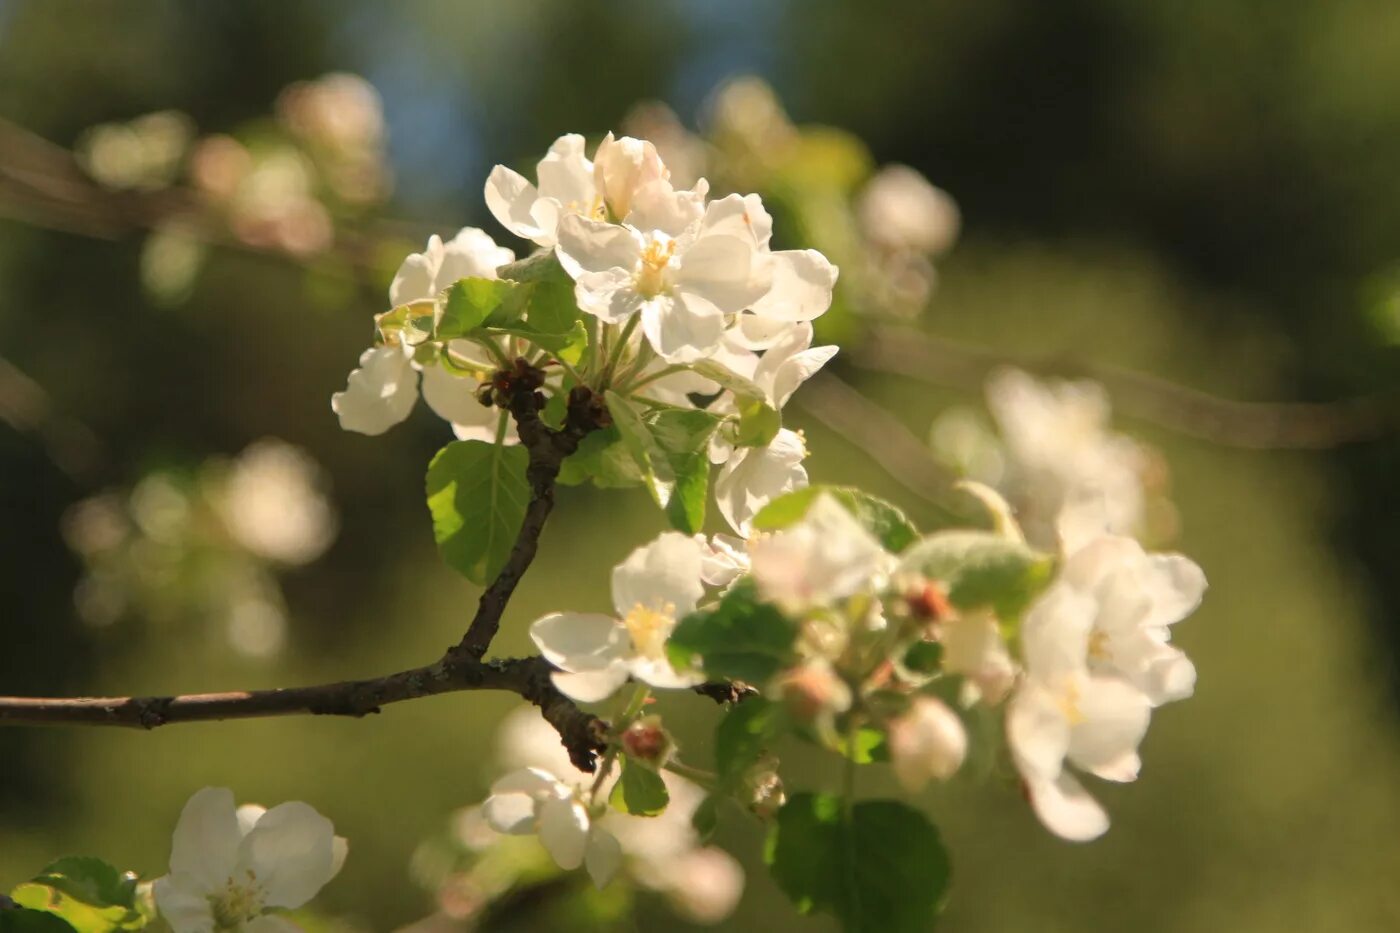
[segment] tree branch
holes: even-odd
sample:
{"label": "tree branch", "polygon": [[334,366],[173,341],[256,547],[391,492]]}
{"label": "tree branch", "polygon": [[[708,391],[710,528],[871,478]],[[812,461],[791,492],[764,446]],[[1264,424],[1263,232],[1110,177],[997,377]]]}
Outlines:
{"label": "tree branch", "polygon": [[450,650],[448,656],[455,659],[479,659],[484,656],[499,627],[505,607],[524,573],[533,561],[543,527],[554,506],[555,485],[563,460],[575,451],[585,435],[606,423],[607,413],[599,398],[584,386],[575,387],[570,394],[564,427],[557,430],[544,425],[538,414],[544,399],[538,392],[545,374],[522,359],[516,359],[514,371],[498,373],[495,379],[499,401],[503,401],[514,417],[522,444],[528,452],[527,479],[531,489],[531,498],[518,536],[505,565],[480,598],[477,610],[461,642]]}
{"label": "tree branch", "polygon": [[540,657],[485,661],[443,659],[436,663],[379,677],[301,687],[234,692],[144,697],[84,697],[80,698],[0,697],[0,725],[96,725],[150,729],[177,723],[256,718],[300,714],[358,717],[379,713],[388,704],[450,692],[496,690],[512,692],[535,704],[559,734],[575,766],[591,772],[606,732],[606,724],[577,707],[551,684],[552,667]]}
{"label": "tree branch", "polygon": [[589,432],[607,423],[607,410],[588,388],[578,387],[571,392],[564,426],[556,430],[545,425],[538,415],[544,399],[537,393],[545,374],[518,358],[512,371],[497,373],[493,381],[498,403],[504,403],[514,416],[522,442],[529,454],[527,474],[533,495],[507,564],[483,594],[467,633],[435,663],[374,678],[300,687],[238,692],[145,697],[95,697],[61,698],[0,697],[0,725],[105,725],[151,729],[173,723],[309,714],[360,717],[379,712],[384,705],[444,693],[475,690],[502,690],[515,693],[539,707],[544,718],[556,729],[575,766],[590,773],[596,766],[596,756],[605,746],[608,724],[582,710],[552,684],[553,667],[541,658],[482,661],[512,594],[533,559],[544,524],[553,507],[555,484],[562,462]]}

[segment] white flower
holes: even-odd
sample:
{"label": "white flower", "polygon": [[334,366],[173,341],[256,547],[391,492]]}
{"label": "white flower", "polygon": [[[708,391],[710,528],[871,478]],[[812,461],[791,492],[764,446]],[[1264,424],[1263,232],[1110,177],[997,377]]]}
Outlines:
{"label": "white flower", "polygon": [[594,175],[596,190],[614,218],[625,219],[631,213],[633,196],[643,187],[668,178],[669,174],[652,142],[629,137],[615,139],[611,131],[600,144],[595,154]]}
{"label": "white flower", "polygon": [[[419,370],[423,375],[422,394],[430,409],[452,424],[457,437],[493,440],[500,413],[476,402],[477,380],[452,375],[440,366],[414,362],[414,347],[407,341],[395,339],[388,344],[366,350],[360,358],[360,366],[349,374],[346,390],[332,396],[332,407],[343,429],[378,436],[408,417],[419,394]],[[446,245],[435,235],[430,238],[425,252],[410,255],[401,265],[390,287],[391,307],[430,305],[435,316],[439,315],[438,300],[442,292],[463,277],[496,278],[498,267],[513,260],[513,252],[497,246],[485,232],[475,228],[464,228]],[[490,365],[479,348],[459,339],[450,343],[446,350],[482,368]]]}
{"label": "white flower", "polygon": [[1090,536],[1105,533],[1133,535],[1141,531],[1145,514],[1143,476],[1147,468],[1147,454],[1133,439],[1109,431],[1109,403],[1101,386],[1091,382],[1039,383],[1024,372],[1003,369],[987,382],[988,405],[999,425],[1005,446],[1006,492],[1020,507],[1017,511],[1030,540],[1051,547],[1058,534],[1067,553],[1077,549]]}
{"label": "white flower", "polygon": [[967,735],[961,720],[944,702],[932,697],[920,697],[915,699],[909,710],[890,724],[888,730],[890,759],[896,776],[908,792],[915,793],[922,789],[930,779],[947,780],[961,767],[967,751]]}
{"label": "white flower", "polygon": [[808,486],[808,475],[802,463],[807,453],[802,434],[783,428],[765,448],[739,447],[729,454],[715,480],[714,493],[719,510],[732,529],[742,535],[749,535],[753,517],[769,502],[780,495]]}
{"label": "white flower", "polygon": [[569,214],[559,222],[557,253],[562,265],[576,281],[575,295],[580,309],[608,323],[620,323],[639,313],[642,329],[655,351],[672,362],[694,362],[716,348],[725,329],[725,315],[740,312],[768,293],[773,280],[772,266],[751,238],[733,234],[725,211],[737,195],[712,203],[700,218],[689,220],[699,198],[695,192],[674,192],[666,181],[652,184],[647,204],[635,203],[624,225],[610,224]]}
{"label": "white flower", "polygon": [[981,701],[994,705],[1004,699],[1014,683],[1016,670],[994,613],[983,611],[959,613],[939,623],[939,641],[943,647],[942,666],[946,672],[964,676],[960,700],[966,707]]}
{"label": "white flower", "polygon": [[613,571],[612,592],[616,616],[576,613],[556,613],[542,617],[531,626],[531,636],[544,657],[563,672],[553,674],[554,683],[563,693],[584,703],[605,699],[631,677],[660,688],[681,688],[698,683],[698,678],[676,672],[666,656],[666,640],[680,619],[692,612],[705,590],[701,581],[702,551],[693,538],[667,531],[650,544],[637,549]]}
{"label": "white flower", "polygon": [[1154,707],[1191,696],[1197,676],[1194,667],[1182,651],[1170,645],[1170,626],[1192,613],[1199,606],[1207,584],[1202,570],[1193,562],[1179,554],[1147,554],[1133,538],[1106,536],[1095,539],[1069,557],[1060,573],[1059,585],[1069,586],[1092,601],[1093,613],[1088,645],[1088,666],[1091,671],[1117,675],[1145,694]]}
{"label": "white flower", "polygon": [[1108,816],[1065,765],[1069,763],[1104,780],[1135,781],[1141,766],[1137,748],[1147,728],[1151,710],[1147,697],[1121,678],[1090,672],[1086,663],[1095,609],[1094,600],[1067,586],[1052,586],[1027,613],[1022,629],[1027,675],[1009,705],[1006,724],[1008,744],[1037,816],[1050,831],[1075,842],[1099,837],[1108,828]]}
{"label": "white flower", "polygon": [[822,494],[812,502],[802,520],[778,532],[753,540],[749,547],[752,575],[761,598],[796,612],[813,607],[826,606],[864,590],[874,589],[883,582],[892,565],[892,558],[860,523],[830,495]]}
{"label": "white flower", "polygon": [[558,865],[565,870],[573,870],[584,864],[595,884],[600,888],[607,884],[621,865],[621,849],[616,838],[591,820],[587,809],[578,797],[577,788],[559,780],[551,773],[539,768],[525,768],[506,775],[493,784],[490,795],[483,805],[483,813],[489,825],[499,832],[517,835],[538,834],[540,841]]}
{"label": "white flower", "polygon": [[702,556],[701,577],[706,584],[719,587],[726,587],[740,576],[748,572],[750,564],[747,541],[732,535],[719,533],[707,540],[702,534],[695,534],[694,539],[701,548]]}
{"label": "white flower", "polygon": [[893,251],[909,251],[931,255],[945,252],[957,238],[960,222],[959,210],[950,195],[933,185],[917,170],[903,165],[893,164],[885,167],[868,182],[857,201],[857,216],[866,237],[883,248]]}
{"label": "white flower", "polygon": [[293,565],[306,564],[321,555],[336,536],[337,522],[334,510],[320,490],[324,482],[323,471],[303,449],[274,439],[264,439],[249,446],[235,461],[217,503],[222,517],[231,535],[248,550],[263,557]]}
{"label": "white flower", "polygon": [[569,214],[579,214],[599,220],[604,219],[604,205],[595,182],[595,166],[584,155],[585,139],[576,133],[558,138],[537,168],[538,187],[507,167],[498,164],[490,173],[485,189],[485,201],[491,212],[501,224],[513,233],[547,248],[554,247],[559,219]]}
{"label": "white flower", "polygon": [[170,873],[154,882],[156,905],[175,933],[281,933],[299,928],[269,911],[302,907],[341,870],[348,848],[344,839],[335,836],[331,822],[304,803],[288,802],[268,810],[252,805],[236,808],[231,791],[221,788],[206,788],[193,795],[184,808],[173,836]]}

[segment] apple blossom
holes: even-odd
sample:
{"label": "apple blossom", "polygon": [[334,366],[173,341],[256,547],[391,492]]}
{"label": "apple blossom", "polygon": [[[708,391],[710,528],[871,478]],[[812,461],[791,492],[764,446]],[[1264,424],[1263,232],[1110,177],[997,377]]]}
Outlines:
{"label": "apple blossom", "polygon": [[933,697],[917,697],[909,710],[890,724],[888,730],[890,760],[896,776],[907,791],[913,793],[921,790],[930,779],[947,780],[961,767],[967,751],[967,735],[960,718],[942,701]]}
{"label": "apple blossom", "polygon": [[1090,672],[1087,662],[1095,607],[1094,600],[1068,587],[1052,587],[1029,611],[1021,627],[1027,674],[1009,704],[1006,723],[1007,740],[1036,815],[1053,832],[1069,840],[1082,841],[1100,836],[1108,827],[1107,815],[1068,768],[1067,763],[1108,781],[1135,781],[1141,764],[1136,750],[1147,728],[1152,708],[1146,696],[1119,677]]}
{"label": "apple blossom", "polygon": [[890,572],[892,561],[876,539],[830,495],[822,494],[813,501],[802,520],[782,530],[754,540],[749,546],[752,574],[761,598],[796,613],[806,608],[829,605],[865,589],[873,589]]}
{"label": "apple blossom", "polygon": [[[386,343],[366,350],[360,358],[360,366],[349,374],[346,390],[332,396],[332,407],[343,429],[370,435],[381,434],[408,417],[419,394],[419,373],[422,372],[422,396],[431,409],[450,423],[459,438],[494,439],[500,414],[476,401],[477,381],[454,375],[432,361],[423,364],[415,353],[415,344],[421,341],[393,333],[386,335]],[[425,252],[410,255],[401,265],[389,288],[392,308],[418,307],[435,321],[441,314],[438,300],[443,291],[463,277],[496,278],[498,268],[514,259],[512,251],[497,246],[486,233],[476,228],[464,228],[446,245],[435,235],[430,238]],[[469,341],[455,340],[442,349],[466,364],[485,371],[494,365]],[[515,439],[512,427],[508,439]]]}
{"label": "apple blossom", "polygon": [[506,775],[492,785],[491,794],[483,804],[483,814],[491,827],[499,832],[515,835],[538,834],[540,841],[558,865],[565,870],[572,870],[584,865],[596,885],[601,888],[608,883],[619,868],[621,857],[620,845],[613,835],[593,822],[586,806],[578,797],[577,788],[556,778],[552,773],[540,768],[525,768]]}
{"label": "apple blossom", "polygon": [[732,529],[743,536],[750,532],[753,517],[772,499],[808,485],[808,475],[802,463],[807,454],[805,439],[797,432],[782,428],[766,447],[737,447],[729,453],[715,480],[714,493],[720,512]]}
{"label": "apple blossom", "polygon": [[532,624],[530,634],[544,657],[561,670],[553,675],[555,685],[568,696],[583,702],[595,702],[606,698],[631,677],[660,688],[681,688],[700,682],[696,676],[675,671],[666,655],[666,640],[680,619],[692,612],[704,592],[702,580],[702,551],[694,539],[669,531],[634,552],[613,570],[612,593],[616,616],[575,613],[552,613]]}
{"label": "apple blossom", "polygon": [[596,184],[594,164],[584,156],[585,139],[577,134],[568,134],[557,139],[537,168],[538,187],[507,166],[498,165],[491,171],[485,189],[485,201],[493,215],[508,231],[550,249],[555,245],[557,227],[561,216],[575,213],[604,220],[605,208]]}
{"label": "apple blossom", "polygon": [[236,808],[231,791],[221,788],[206,788],[193,795],[185,806],[174,832],[169,874],[154,881],[156,906],[175,933],[285,933],[299,929],[272,911],[300,908],[339,872],[348,851],[345,839],[335,836],[330,821],[303,802],[284,803],[269,810],[251,805]]}

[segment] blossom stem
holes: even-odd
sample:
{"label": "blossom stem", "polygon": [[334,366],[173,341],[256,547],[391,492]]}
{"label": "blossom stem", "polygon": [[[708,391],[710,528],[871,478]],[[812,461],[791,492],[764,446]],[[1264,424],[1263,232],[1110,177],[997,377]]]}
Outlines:
{"label": "blossom stem", "polygon": [[674,759],[664,765],[665,770],[686,778],[708,790],[715,790],[718,786],[718,775],[706,770],[687,765]]}
{"label": "blossom stem", "polygon": [[608,387],[625,350],[640,321],[640,314],[633,314],[623,327],[616,343],[612,348],[601,381],[602,387]]}
{"label": "blossom stem", "polygon": [[642,387],[665,377],[689,368],[683,364],[674,364],[644,376],[631,383],[622,390],[623,394],[629,394]]}

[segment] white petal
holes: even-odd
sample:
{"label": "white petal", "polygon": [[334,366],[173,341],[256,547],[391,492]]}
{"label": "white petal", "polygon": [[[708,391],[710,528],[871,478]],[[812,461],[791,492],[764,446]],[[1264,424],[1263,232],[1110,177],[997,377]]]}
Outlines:
{"label": "white petal", "polygon": [[830,306],[838,273],[836,268],[820,252],[813,250],[792,250],[772,253],[772,284],[767,294],[753,303],[751,310],[759,316],[788,321],[809,321],[823,314]]}
{"label": "white petal", "polygon": [[451,423],[489,423],[494,425],[501,410],[480,405],[475,396],[480,383],[469,377],[452,375],[442,366],[425,366],[422,375],[421,390],[425,402],[438,416]]}
{"label": "white petal", "polygon": [[615,138],[610,132],[600,144],[594,158],[595,186],[603,196],[613,216],[619,219],[626,218],[630,212],[632,197],[638,189],[656,180],[666,177],[667,173],[654,145],[650,142],[629,137]]}
{"label": "white petal", "polygon": [[485,189],[485,201],[492,214],[506,229],[523,238],[535,240],[545,234],[531,216],[531,209],[540,195],[534,186],[517,172],[498,164],[489,174]]}
{"label": "white petal", "polygon": [[632,273],[626,269],[616,268],[600,272],[586,272],[578,275],[575,290],[575,298],[580,309],[608,323],[620,323],[639,311],[646,300],[636,291]]}
{"label": "white petal", "polygon": [[652,347],[669,362],[691,362],[708,357],[718,345],[724,330],[724,318],[719,309],[698,295],[686,293],[671,295],[661,295],[645,302],[641,307],[643,330]]}
{"label": "white petal", "polygon": [[236,816],[241,834],[246,836],[266,812],[266,808],[257,804],[245,804],[238,806]]}
{"label": "white petal", "polygon": [[210,889],[193,876],[184,874],[172,874],[158,879],[154,882],[153,891],[158,911],[175,933],[212,933],[215,923],[209,899]]}
{"label": "white petal", "polygon": [[628,224],[640,230],[660,231],[671,237],[678,237],[700,219],[705,209],[702,186],[692,191],[678,191],[666,180],[658,179],[638,189],[634,194],[627,220]]}
{"label": "white petal", "polygon": [[492,784],[490,790],[492,795],[521,794],[533,797],[557,795],[563,786],[550,771],[536,767],[526,767],[506,774]]}
{"label": "white petal", "polygon": [[575,279],[585,272],[601,272],[615,268],[634,269],[638,264],[644,245],[640,236],[627,227],[590,220],[574,214],[563,216],[559,223],[556,253],[565,270]]}
{"label": "white petal", "polygon": [[348,841],[345,837],[335,836],[333,842],[331,876],[333,878],[339,874],[343,867],[348,856]]}
{"label": "white petal", "polygon": [[441,259],[442,245],[440,238],[434,235],[429,240],[427,250],[423,253],[415,253],[408,256],[401,265],[391,282],[389,294],[391,307],[397,307],[417,301],[433,299],[436,295],[433,285]]}
{"label": "white petal", "polygon": [[1069,841],[1089,841],[1103,834],[1109,826],[1107,814],[1070,773],[1064,773],[1054,780],[1036,779],[1027,781],[1027,791],[1037,817],[1052,832]]}
{"label": "white petal", "polygon": [[1063,770],[1063,761],[1069,747],[1071,728],[1052,694],[1034,681],[1027,681],[1008,704],[1006,724],[1007,741],[1018,768],[1027,779],[1035,778],[1052,779]]}
{"label": "white petal", "polygon": [[766,504],[784,493],[805,487],[808,483],[808,476],[802,462],[807,453],[800,434],[783,428],[770,444],[763,448],[741,448],[731,455],[718,474],[714,489],[715,498],[722,515],[736,533],[742,536],[748,535],[752,519]]}
{"label": "white petal", "polygon": [[636,549],[614,569],[612,577],[612,596],[619,616],[624,616],[638,606],[678,619],[691,613],[705,592],[701,579],[702,565],[702,551],[694,539],[676,532],[664,532],[649,544]]}
{"label": "white petal", "polygon": [[170,865],[172,873],[191,876],[209,891],[222,887],[234,871],[242,837],[237,818],[233,794],[229,789],[208,787],[196,792],[185,804],[173,835]]}
{"label": "white petal", "polygon": [[582,864],[588,835],[589,819],[582,805],[571,798],[550,798],[540,803],[538,832],[541,842],[559,867],[568,870],[576,869]]}
{"label": "white petal", "polygon": [[240,862],[254,871],[265,894],[265,904],[270,907],[297,908],[308,902],[335,875],[334,832],[331,822],[306,803],[288,802],[269,809],[242,842]]}
{"label": "white petal", "polygon": [[536,802],[531,796],[523,793],[502,793],[490,795],[482,805],[482,814],[491,828],[500,833],[519,835],[532,834],[535,830]]}
{"label": "white petal", "polygon": [[1146,625],[1170,625],[1190,615],[1200,604],[1207,586],[1205,575],[1199,566],[1189,559],[1179,554],[1156,554],[1148,556],[1144,584],[1152,600],[1153,610]]}
{"label": "white petal", "polygon": [[1165,655],[1153,662],[1148,668],[1141,684],[1154,706],[1185,699],[1193,695],[1197,676],[1195,667],[1185,654],[1174,650],[1171,654]]}
{"label": "white petal", "polygon": [[764,317],[746,312],[738,316],[734,325],[726,334],[726,340],[736,345],[752,350],[763,350],[773,346],[792,330],[793,324],[787,321]]}
{"label": "white petal", "polygon": [[599,614],[573,613],[553,613],[540,618],[530,627],[530,634],[541,653],[550,663],[567,671],[599,669],[626,656],[629,643],[625,628],[612,617]]}
{"label": "white petal", "polygon": [[540,195],[576,212],[588,212],[596,196],[593,165],[584,154],[585,138],[578,134],[568,134],[558,138],[551,146],[546,156],[538,163],[537,174]]}
{"label": "white petal", "polygon": [[442,259],[434,279],[434,296],[464,277],[497,278],[497,268],[514,260],[514,252],[498,246],[490,236],[478,228],[468,227],[461,229],[452,240],[445,244]]}
{"label": "white petal", "polygon": [[600,889],[606,886],[620,868],[622,860],[622,850],[617,838],[601,827],[594,826],[589,834],[584,857],[585,865],[589,875],[596,887]]}
{"label": "white petal", "polygon": [[1060,582],[1046,590],[1029,609],[1022,624],[1023,652],[1027,669],[1034,676],[1051,679],[1083,671],[1086,667],[1089,636],[1097,608],[1093,599]]}
{"label": "white petal", "polygon": [[582,703],[600,702],[611,696],[627,681],[629,674],[627,665],[620,661],[599,669],[587,670],[572,673],[558,672],[552,674],[551,679],[556,688],[575,701]]}
{"label": "white petal", "polygon": [[1135,754],[1149,723],[1151,709],[1146,697],[1132,686],[1116,678],[1096,676],[1084,679],[1075,704],[1082,720],[1071,727],[1068,758],[1081,768],[1091,771],[1101,768],[1114,773],[1121,773],[1120,763],[1128,756]]}
{"label": "white petal", "polygon": [[650,686],[660,689],[685,689],[703,682],[704,677],[691,673],[680,673],[675,670],[666,658],[636,657],[629,664],[632,675]]}
{"label": "white petal", "polygon": [[400,348],[385,346],[367,350],[360,358],[360,366],[349,374],[346,390],[332,396],[332,409],[338,416],[342,429],[369,435],[381,434],[407,418],[417,397],[417,374]]}
{"label": "white petal", "polygon": [[714,234],[732,236],[753,244],[756,248],[766,249],[771,238],[773,222],[759,195],[753,194],[743,195],[732,194],[711,202],[706,208],[702,226],[702,235]]}
{"label": "white petal", "polygon": [[724,313],[734,313],[745,309],[765,295],[772,283],[770,261],[756,253],[753,246],[736,237],[717,235],[701,237],[672,262],[680,262],[675,274],[675,286],[678,291],[700,296]]}

